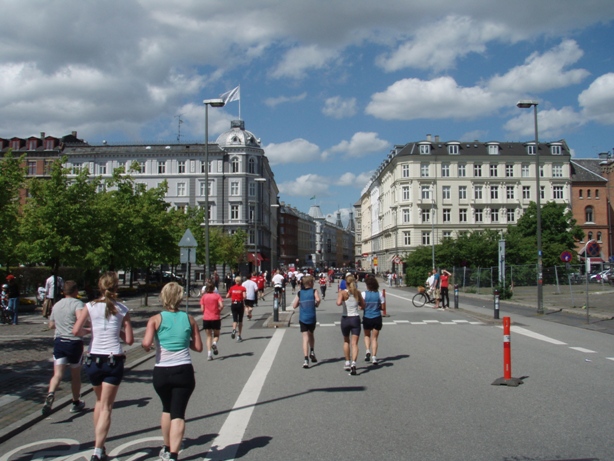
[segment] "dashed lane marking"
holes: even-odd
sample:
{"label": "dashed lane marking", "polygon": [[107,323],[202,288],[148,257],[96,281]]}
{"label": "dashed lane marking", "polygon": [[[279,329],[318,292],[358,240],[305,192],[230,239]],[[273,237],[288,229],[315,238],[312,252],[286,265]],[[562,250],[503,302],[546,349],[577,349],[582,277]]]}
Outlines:
{"label": "dashed lane marking", "polygon": [[[417,321],[413,322],[408,320],[394,320],[392,321],[383,322],[383,325],[404,325],[408,324],[415,325],[461,325],[465,324],[472,325],[484,325],[484,323],[479,321],[457,320],[448,321],[432,320],[427,320]],[[340,326],[340,322],[328,323],[319,323],[318,321],[317,326],[320,327],[336,327]],[[299,325],[294,323],[290,326],[294,328],[299,328]]]}
{"label": "dashed lane marking", "polygon": [[589,349],[588,349],[580,347],[569,347],[570,349],[585,353],[595,353],[597,352]]}

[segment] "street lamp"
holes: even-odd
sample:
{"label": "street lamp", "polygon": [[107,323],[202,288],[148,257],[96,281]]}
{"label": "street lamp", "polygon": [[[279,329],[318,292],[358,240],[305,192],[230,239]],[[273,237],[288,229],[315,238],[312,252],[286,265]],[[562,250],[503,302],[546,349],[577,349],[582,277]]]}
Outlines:
{"label": "street lamp", "polygon": [[259,243],[258,232],[260,220],[259,217],[258,209],[262,210],[261,206],[263,201],[262,192],[262,184],[266,182],[266,178],[255,178],[254,181],[260,184],[259,187],[259,193],[257,207],[255,210],[256,217],[255,215],[255,256],[256,272],[260,273]]}
{"label": "street lamp", "polygon": [[214,107],[223,107],[225,104],[224,100],[220,99],[210,99],[202,101],[205,107],[205,177],[205,208],[206,212],[205,221],[205,282],[210,278],[210,249],[209,222],[210,218],[209,209],[209,180],[208,176],[209,166],[208,135],[208,110],[209,106]]}
{"label": "street lamp", "polygon": [[432,226],[431,240],[432,252],[432,268],[434,269],[436,268],[435,263],[435,221],[434,214],[435,206],[435,202],[436,201],[432,200],[431,207],[431,217],[430,215]]}
{"label": "street lamp", "polygon": [[538,102],[534,100],[522,100],[517,103],[517,108],[527,109],[533,107],[534,115],[535,146],[536,168],[536,183],[537,191],[536,204],[537,210],[536,214],[537,226],[537,248],[538,256],[537,269],[538,273],[537,288],[537,314],[544,314],[543,301],[543,283],[542,238],[541,207],[540,169],[538,131],[538,125],[537,110]]}

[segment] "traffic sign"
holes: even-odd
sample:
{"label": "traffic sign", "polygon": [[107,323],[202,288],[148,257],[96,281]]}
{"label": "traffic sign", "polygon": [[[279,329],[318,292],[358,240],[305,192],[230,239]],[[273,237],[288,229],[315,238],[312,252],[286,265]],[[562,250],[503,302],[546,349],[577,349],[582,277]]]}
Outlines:
{"label": "traffic sign", "polygon": [[572,256],[571,252],[567,251],[565,251],[561,253],[560,258],[562,261],[567,263],[571,261],[572,257]]}
{"label": "traffic sign", "polygon": [[401,264],[402,261],[400,257],[395,257],[394,262],[396,264]]}
{"label": "traffic sign", "polygon": [[198,244],[192,233],[189,228],[187,229],[181,239],[178,245],[181,248],[195,248],[199,245]]}

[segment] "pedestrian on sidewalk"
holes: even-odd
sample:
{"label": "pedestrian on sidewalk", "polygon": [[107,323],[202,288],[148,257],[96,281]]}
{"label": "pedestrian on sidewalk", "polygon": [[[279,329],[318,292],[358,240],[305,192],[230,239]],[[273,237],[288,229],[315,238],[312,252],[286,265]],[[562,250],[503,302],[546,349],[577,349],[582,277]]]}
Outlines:
{"label": "pedestrian on sidewalk", "polygon": [[18,325],[18,313],[20,293],[19,287],[17,283],[16,278],[11,273],[5,278],[8,283],[8,308],[11,313],[12,317],[12,325]]}
{"label": "pedestrian on sidewalk", "polygon": [[346,288],[339,290],[337,301],[337,306],[342,306],[341,329],[344,341],[343,348],[345,359],[344,370],[350,371],[350,375],[356,375],[356,362],[358,354],[358,345],[361,329],[359,309],[364,309],[365,305],[364,299],[357,288],[355,278],[349,273],[345,278]]}
{"label": "pedestrian on sidewalk", "polygon": [[[179,308],[184,295],[183,287],[175,282],[170,282],[161,289],[160,297],[164,310],[149,319],[142,343],[144,350],[149,351],[155,340],[156,348],[156,362],[153,372],[153,386],[162,403],[161,426],[164,444],[159,455],[162,460],[177,460],[185,430],[185,414],[189,400],[195,388],[194,370],[189,349],[202,353],[203,346],[198,326],[193,317]],[[213,281],[207,280],[207,294],[221,298],[214,293],[215,287]]]}
{"label": "pedestrian on sidewalk", "polygon": [[45,299],[43,302],[43,306],[42,313],[43,317],[48,318],[51,313],[53,306],[62,296],[62,291],[64,287],[64,281],[62,277],[58,276],[56,271],[53,271],[51,276],[48,277],[45,283]]}
{"label": "pedestrian on sidewalk", "polygon": [[91,324],[92,338],[85,361],[85,370],[88,375],[96,396],[93,419],[95,435],[94,451],[90,461],[103,461],[107,459],[105,448],[105,444],[110,427],[113,406],[120,384],[123,379],[125,356],[120,340],[131,346],[134,341],[133,332],[128,307],[116,300],[119,283],[117,272],[106,272],[100,277],[98,285],[100,293],[99,298],[86,304],[83,315],[78,318],[73,329],[73,334],[78,337],[85,334],[84,325],[89,320]]}
{"label": "pedestrian on sidewalk", "polygon": [[[55,393],[61,382],[67,366],[70,366],[71,378],[72,402],[71,413],[77,413],[83,410],[85,403],[80,399],[81,381],[81,363],[84,347],[83,338],[73,334],[73,328],[79,317],[84,314],[84,304],[78,298],[78,287],[76,281],[68,280],[64,286],[65,298],[61,299],[54,307],[49,319],[49,329],[55,329],[53,357],[54,361],[54,374],[49,383],[48,394],[41,412],[45,416],[50,414],[55,397]],[[89,328],[84,330],[89,333]]]}
{"label": "pedestrian on sidewalk", "polygon": [[368,291],[362,293],[365,303],[363,318],[364,339],[366,350],[365,361],[370,362],[375,365],[379,363],[377,358],[379,334],[383,326],[382,311],[382,307],[385,302],[385,298],[379,290],[379,284],[375,277],[366,277],[365,282]]}
{"label": "pedestrian on sidewalk", "polygon": [[203,315],[203,329],[206,334],[206,343],[208,355],[208,360],[213,360],[213,355],[219,354],[217,343],[219,341],[221,325],[221,313],[224,307],[222,297],[216,292],[216,288],[213,281],[208,281],[205,285],[205,292],[200,300],[200,304]]}
{"label": "pedestrian on sidewalk", "polygon": [[293,309],[300,307],[299,314],[299,324],[302,335],[302,341],[304,357],[303,368],[309,368],[309,360],[315,364],[317,360],[314,350],[315,344],[314,332],[316,325],[316,309],[321,302],[318,291],[314,288],[314,277],[309,275],[302,278],[302,287],[298,292],[292,304]]}
{"label": "pedestrian on sidewalk", "polygon": [[230,289],[226,297],[231,299],[231,311],[233,318],[233,323],[232,325],[233,329],[231,335],[231,340],[236,338],[237,342],[242,342],[242,331],[243,319],[245,308],[244,304],[246,297],[246,288],[242,286],[242,279],[240,275],[235,278],[235,284]]}
{"label": "pedestrian on sidewalk", "polygon": [[450,309],[449,290],[449,278],[452,274],[445,269],[442,268],[440,278],[440,294],[441,298],[442,308],[446,309],[446,308]]}

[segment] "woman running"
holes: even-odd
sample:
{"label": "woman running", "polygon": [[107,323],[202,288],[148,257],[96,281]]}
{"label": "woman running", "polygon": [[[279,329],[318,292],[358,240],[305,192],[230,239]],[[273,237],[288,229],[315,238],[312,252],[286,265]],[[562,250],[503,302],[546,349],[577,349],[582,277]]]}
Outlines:
{"label": "woman running", "polygon": [[99,298],[86,304],[85,313],[78,318],[73,328],[73,335],[82,336],[88,332],[83,327],[88,319],[91,323],[91,332],[92,336],[84,368],[94,389],[96,400],[93,417],[95,433],[95,440],[94,451],[90,461],[106,461],[105,443],[110,428],[113,405],[121,382],[123,378],[125,356],[119,339],[131,346],[134,340],[128,307],[117,301],[117,295],[119,280],[117,273],[113,272],[107,272],[100,277],[98,285],[100,292]]}
{"label": "woman running", "polygon": [[219,294],[215,292],[216,288],[213,281],[208,281],[205,285],[205,292],[200,301],[201,309],[203,313],[203,328],[206,333],[206,343],[208,355],[208,360],[213,360],[213,355],[219,355],[217,344],[219,340],[221,325],[221,313],[223,309],[223,300]]}
{"label": "woman running", "polygon": [[[153,373],[153,386],[162,403],[161,426],[164,444],[160,452],[160,459],[177,461],[185,429],[185,414],[189,399],[195,387],[194,371],[189,350],[202,352],[203,345],[197,324],[193,317],[180,309],[180,304],[183,298],[183,289],[177,282],[170,282],[163,287],[160,296],[164,310],[149,319],[142,344],[144,350],[149,351],[155,340],[156,348],[156,363]],[[208,281],[212,293],[216,286]]]}
{"label": "woman running", "polygon": [[356,362],[358,354],[358,344],[361,328],[359,309],[364,309],[365,302],[357,288],[355,279],[351,274],[346,276],[345,280],[347,288],[339,290],[337,301],[337,306],[343,306],[341,321],[341,330],[344,340],[343,347],[345,359],[344,370],[350,371],[350,375],[356,375]]}
{"label": "woman running", "polygon": [[313,288],[315,279],[311,276],[306,276],[302,278],[303,283],[303,287],[297,294],[292,304],[293,310],[300,306],[299,317],[299,324],[302,335],[303,350],[304,356],[303,368],[309,368],[309,360],[316,364],[317,360],[314,352],[315,342],[314,333],[316,325],[316,309],[320,303],[320,298],[317,290]]}
{"label": "woman running", "polygon": [[242,286],[242,278],[238,275],[235,279],[235,285],[232,286],[228,292],[226,297],[231,299],[231,310],[233,318],[233,329],[231,335],[231,339],[237,339],[237,342],[242,342],[242,330],[244,310],[245,310],[244,302],[246,298],[246,288]]}
{"label": "woman running", "polygon": [[365,282],[367,289],[362,295],[365,301],[365,305],[363,319],[364,339],[366,350],[365,361],[377,365],[378,338],[382,327],[382,305],[386,302],[383,294],[379,292],[379,284],[375,277],[365,277]]}

